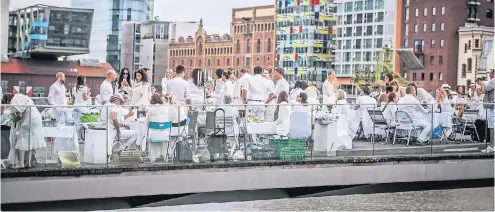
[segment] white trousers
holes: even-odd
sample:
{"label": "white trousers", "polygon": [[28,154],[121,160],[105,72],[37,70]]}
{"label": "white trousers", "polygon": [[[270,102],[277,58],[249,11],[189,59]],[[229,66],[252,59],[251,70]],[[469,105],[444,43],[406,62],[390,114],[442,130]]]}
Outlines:
{"label": "white trousers", "polygon": [[423,141],[428,141],[430,137],[430,133],[432,129],[431,128],[431,124],[429,121],[425,120],[419,120],[415,123],[413,124],[417,127],[423,128],[422,129],[420,133],[419,132],[418,138],[419,140],[425,142]]}

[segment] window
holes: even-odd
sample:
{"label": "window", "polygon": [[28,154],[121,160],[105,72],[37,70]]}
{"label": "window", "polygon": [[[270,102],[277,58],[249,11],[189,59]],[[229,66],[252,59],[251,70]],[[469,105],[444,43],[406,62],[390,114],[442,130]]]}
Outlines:
{"label": "window", "polygon": [[438,75],[439,75],[438,78],[440,82],[443,78],[443,73],[440,72]]}
{"label": "window", "polygon": [[269,38],[267,44],[267,52],[271,52],[271,47],[272,49],[271,45],[272,46],[271,38]]}
{"label": "window", "polygon": [[240,66],[240,59],[238,58],[236,58],[236,66]]}
{"label": "window", "polygon": [[466,64],[462,64],[461,73],[461,77],[465,78],[466,76]]}
{"label": "window", "polygon": [[434,73],[431,73],[429,74],[430,76],[429,75],[430,81],[433,81],[434,75]]}
{"label": "window", "polygon": [[464,53],[467,53],[468,48],[468,44],[466,43],[465,42],[464,49]]}
{"label": "window", "polygon": [[198,66],[201,67],[202,65],[202,60],[200,58],[198,61]]}
{"label": "window", "polygon": [[443,48],[444,46],[444,41],[442,38],[440,41],[440,48]]}
{"label": "window", "polygon": [[433,7],[432,10],[432,16],[435,16],[436,14],[436,7]]}
{"label": "window", "polygon": [[404,39],[404,47],[408,47],[408,39]]}
{"label": "window", "polygon": [[261,49],[261,43],[260,39],[257,39],[256,50],[257,53],[260,53]]}
{"label": "window", "polygon": [[245,63],[246,61],[245,65],[248,67],[252,67],[250,66],[251,64],[251,58],[249,57],[247,57]]}
{"label": "window", "polygon": [[192,67],[193,65],[193,60],[191,59],[189,63],[189,66]]}
{"label": "window", "polygon": [[436,30],[436,24],[434,23],[432,23],[431,30],[433,32],[437,31]]}
{"label": "window", "polygon": [[249,38],[246,42],[246,53],[251,53],[250,39]]}
{"label": "window", "polygon": [[419,15],[419,9],[415,9],[415,16],[418,17]]}
{"label": "window", "polygon": [[435,40],[431,40],[430,43],[430,48],[434,48],[435,46]]}
{"label": "window", "polygon": [[230,66],[230,59],[228,58],[226,58],[226,66]]}
{"label": "window", "polygon": [[203,46],[202,42],[200,42],[199,47],[199,55],[202,55],[203,53]]}
{"label": "window", "polygon": [[467,70],[468,72],[472,72],[472,58],[468,58],[467,61]]}
{"label": "window", "polygon": [[425,73],[421,73],[421,81],[424,81],[425,79]]}
{"label": "window", "polygon": [[480,45],[479,39],[475,39],[475,48],[479,48],[479,43]]}
{"label": "window", "polygon": [[444,31],[444,23],[442,22],[440,26],[440,31]]}
{"label": "window", "polygon": [[240,54],[240,53],[241,49],[240,51],[241,47],[240,40],[237,40],[236,49],[236,54]]}
{"label": "window", "polygon": [[8,81],[4,80],[1,81],[1,86],[3,93],[7,93],[9,91],[8,86]]}
{"label": "window", "polygon": [[443,5],[441,8],[441,14],[444,15],[445,13],[445,7]]}
{"label": "window", "polygon": [[410,0],[406,0],[406,5],[409,5],[410,4]]}
{"label": "window", "polygon": [[491,9],[487,9],[486,14],[486,18],[489,19],[493,19],[493,10]]}
{"label": "window", "polygon": [[209,58],[207,61],[207,66],[211,66],[211,60]]}
{"label": "window", "polygon": [[430,56],[430,65],[433,65],[434,61],[434,56]]}
{"label": "window", "polygon": [[220,66],[220,59],[217,59],[217,66]]}
{"label": "window", "polygon": [[45,95],[45,88],[43,87],[34,87],[33,90],[33,96],[36,97],[44,97]]}
{"label": "window", "polygon": [[406,8],[405,13],[405,20],[408,21],[409,19],[409,8]]}
{"label": "window", "polygon": [[423,32],[426,32],[427,30],[427,24],[425,24],[427,23],[423,24]]}
{"label": "window", "polygon": [[423,16],[426,17],[427,15],[428,8],[424,8],[423,12]]}
{"label": "window", "polygon": [[443,63],[443,56],[439,56],[439,65],[442,65]]}
{"label": "window", "polygon": [[418,25],[416,23],[414,26],[414,32],[417,33],[418,31]]}
{"label": "window", "polygon": [[413,79],[411,80],[416,81],[416,73],[413,73]]}
{"label": "window", "polygon": [[405,36],[408,36],[409,26],[408,24],[405,24]]}

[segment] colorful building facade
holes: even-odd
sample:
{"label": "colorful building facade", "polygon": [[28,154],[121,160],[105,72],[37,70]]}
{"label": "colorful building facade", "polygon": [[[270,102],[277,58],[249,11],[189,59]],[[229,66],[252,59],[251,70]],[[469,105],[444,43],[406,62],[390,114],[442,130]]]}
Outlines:
{"label": "colorful building facade", "polygon": [[297,80],[303,80],[315,83],[319,87],[326,78],[326,74],[333,68],[335,43],[334,39],[336,32],[334,28],[336,24],[336,17],[334,16],[336,8],[332,0],[277,0],[276,37],[276,64],[285,70],[286,79],[292,84]]}

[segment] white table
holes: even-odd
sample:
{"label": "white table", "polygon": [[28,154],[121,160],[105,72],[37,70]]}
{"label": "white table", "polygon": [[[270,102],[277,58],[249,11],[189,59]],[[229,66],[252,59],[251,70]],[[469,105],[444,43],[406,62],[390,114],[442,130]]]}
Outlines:
{"label": "white table", "polygon": [[[60,127],[42,127],[43,134],[44,138],[53,137],[54,147],[54,151],[53,149],[51,154],[61,152],[74,152],[79,153],[79,146],[77,134],[75,126],[62,126]],[[47,161],[47,155],[48,151],[45,151],[45,158]]]}
{"label": "white table", "polygon": [[338,118],[337,118],[336,122],[326,125],[321,125],[316,123],[313,131],[314,145],[313,150],[316,151],[327,152],[327,156],[330,156],[331,154],[335,154],[335,151],[340,148],[347,149],[352,149],[352,140],[348,133],[348,127],[346,121],[345,116],[341,114],[337,114]]}
{"label": "white table", "polygon": [[272,135],[277,134],[276,129],[276,124],[273,122],[263,122],[259,123],[255,122],[248,122],[246,128],[248,134],[257,134]]}

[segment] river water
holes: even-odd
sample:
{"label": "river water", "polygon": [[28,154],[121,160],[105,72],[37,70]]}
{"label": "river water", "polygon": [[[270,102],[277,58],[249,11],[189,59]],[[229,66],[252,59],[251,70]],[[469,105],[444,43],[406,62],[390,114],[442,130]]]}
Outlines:
{"label": "river water", "polygon": [[494,211],[494,187],[483,187],[479,188],[471,188],[440,190],[413,191],[407,192],[385,193],[358,195],[332,196],[324,197],[300,198],[239,202],[202,204],[160,207],[131,209],[126,211],[144,210],[151,211],[238,211],[311,211],[319,210],[320,211],[340,210],[351,211],[381,211],[385,210],[390,211],[396,210],[405,211]]}

